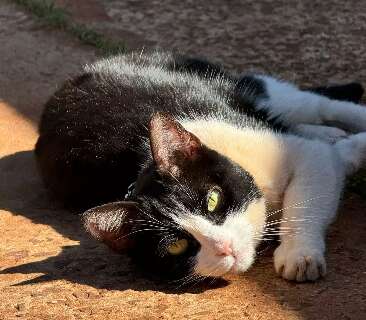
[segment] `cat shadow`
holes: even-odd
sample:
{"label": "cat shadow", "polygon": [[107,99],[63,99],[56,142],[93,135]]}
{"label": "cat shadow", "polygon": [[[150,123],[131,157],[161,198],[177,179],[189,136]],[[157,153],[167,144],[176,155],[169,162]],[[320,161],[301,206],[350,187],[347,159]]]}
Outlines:
{"label": "cat shadow", "polygon": [[[313,319],[317,314],[329,309],[329,314],[349,314],[360,307],[360,299],[350,299],[350,295],[366,290],[365,283],[360,276],[360,270],[365,270],[366,252],[366,235],[364,228],[366,224],[366,215],[359,213],[365,210],[365,203],[360,199],[348,198],[341,211],[348,211],[339,217],[336,224],[332,226],[328,238],[328,275],[325,279],[315,283],[298,284],[285,281],[276,275],[273,269],[272,249],[267,250],[244,276],[234,280],[209,280],[202,283],[189,283],[184,287],[181,282],[167,283],[147,279],[135,266],[127,256],[114,253],[87,235],[82,228],[79,215],[62,209],[56,202],[50,200],[39,178],[32,151],[24,151],[0,158],[0,210],[6,210],[15,215],[21,215],[36,224],[48,225],[61,235],[71,240],[72,244],[63,246],[58,254],[50,258],[47,247],[49,239],[41,240],[45,248],[38,256],[45,259],[0,270],[0,274],[24,274],[29,279],[29,275],[36,273],[43,275],[13,285],[20,286],[46,282],[61,279],[75,283],[84,284],[99,289],[125,290],[130,289],[137,291],[153,290],[168,293],[201,293],[207,290],[232,285],[239,291],[243,288],[259,288],[265,297],[272,297],[284,308],[296,311],[305,319]],[[243,302],[247,299],[248,291],[243,290]],[[21,235],[16,234],[20,237],[13,241],[22,241]],[[55,244],[51,243],[50,247],[54,250]]]}
{"label": "cat shadow", "polygon": [[[48,225],[58,233],[69,239],[80,242],[79,244],[63,246],[56,256],[49,257],[47,252],[47,243],[44,244],[44,255],[48,257],[40,261],[32,262],[0,270],[1,274],[10,274],[19,273],[24,274],[43,273],[39,277],[21,282],[15,285],[16,286],[39,283],[62,279],[102,289],[124,290],[131,289],[138,291],[155,290],[170,293],[188,292],[193,293],[199,293],[212,288],[224,286],[228,283],[224,280],[217,280],[209,279],[205,282],[186,286],[181,282],[170,282],[164,284],[160,281],[147,279],[145,275],[137,269],[127,256],[111,252],[106,246],[97,242],[84,232],[80,219],[79,212],[72,212],[62,209],[60,204],[50,199],[40,180],[36,166],[33,151],[24,151],[0,158],[0,167],[0,210],[8,211],[15,215],[20,215],[29,219],[36,224]],[[14,241],[22,241],[20,236]]]}

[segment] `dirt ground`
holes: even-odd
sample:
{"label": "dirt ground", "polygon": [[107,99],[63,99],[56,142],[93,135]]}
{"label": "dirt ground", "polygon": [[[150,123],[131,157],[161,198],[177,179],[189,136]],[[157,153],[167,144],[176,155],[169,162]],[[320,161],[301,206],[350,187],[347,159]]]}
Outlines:
{"label": "dirt ground", "polygon": [[[275,275],[269,249],[245,276],[231,277],[214,284],[197,285],[187,290],[175,290],[169,286],[150,282],[139,276],[127,257],[113,254],[105,247],[93,241],[83,232],[77,215],[61,210],[57,204],[50,201],[37,175],[32,150],[37,137],[37,126],[43,103],[62,81],[79,70],[80,65],[96,59],[95,51],[62,33],[41,26],[17,8],[1,0],[0,8],[0,319],[227,319],[366,319],[366,201],[354,194],[347,195],[340,210],[340,215],[328,234],[328,276],[317,283],[296,284],[284,281]],[[65,6],[71,11],[74,19],[87,24],[115,38],[125,40],[129,48],[137,49],[157,46],[208,57],[240,70],[263,70],[306,85],[358,80],[366,84],[366,3],[362,1],[287,1],[283,0],[237,1],[170,1],[60,0],[57,4]]]}

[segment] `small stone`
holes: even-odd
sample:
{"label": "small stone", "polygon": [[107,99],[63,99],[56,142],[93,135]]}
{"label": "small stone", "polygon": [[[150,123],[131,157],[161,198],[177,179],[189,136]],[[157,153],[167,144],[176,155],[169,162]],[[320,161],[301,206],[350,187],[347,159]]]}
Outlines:
{"label": "small stone", "polygon": [[86,292],[76,292],[72,293],[73,296],[78,299],[84,299],[89,297],[89,294]]}
{"label": "small stone", "polygon": [[20,303],[15,306],[15,307],[18,311],[23,312],[21,311],[25,311],[26,307],[25,309],[25,304],[24,303]]}
{"label": "small stone", "polygon": [[95,299],[100,297],[99,293],[97,292],[88,292],[87,295],[88,293],[88,298]]}

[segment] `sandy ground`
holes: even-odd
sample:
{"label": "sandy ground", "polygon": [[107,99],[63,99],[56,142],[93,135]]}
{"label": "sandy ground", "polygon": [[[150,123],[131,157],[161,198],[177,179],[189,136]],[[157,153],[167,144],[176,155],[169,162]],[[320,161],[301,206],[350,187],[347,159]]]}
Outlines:
{"label": "sandy ground", "polygon": [[[55,203],[50,202],[37,174],[32,152],[37,137],[36,126],[43,104],[59,83],[79,70],[80,65],[95,59],[94,51],[63,34],[40,26],[16,8],[1,1],[0,6],[0,269],[0,319],[263,319],[366,319],[366,201],[353,194],[347,196],[340,210],[340,215],[328,236],[328,276],[318,283],[296,284],[287,282],[277,277],[273,270],[270,249],[265,253],[245,276],[228,278],[215,284],[196,285],[188,290],[179,290],[145,280],[138,275],[127,257],[113,254],[83,233],[77,215],[60,210]],[[76,20],[89,24],[113,37],[125,39],[130,48],[161,46],[183,52],[208,56],[227,65],[241,69],[264,70],[304,84],[316,84],[357,79],[366,84],[365,62],[366,6],[362,1],[347,1],[340,4],[336,1],[295,1],[286,6],[287,1],[208,1],[200,2],[152,1],[147,4],[143,1],[77,1],[59,0],[59,4],[68,6]]]}

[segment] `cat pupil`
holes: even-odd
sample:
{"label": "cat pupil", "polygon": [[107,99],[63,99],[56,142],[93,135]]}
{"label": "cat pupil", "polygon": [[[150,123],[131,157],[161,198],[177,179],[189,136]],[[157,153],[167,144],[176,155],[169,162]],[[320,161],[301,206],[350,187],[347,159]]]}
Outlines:
{"label": "cat pupil", "polygon": [[168,246],[167,250],[170,254],[175,255],[179,255],[185,252],[188,247],[188,241],[185,239],[181,239],[174,242]]}
{"label": "cat pupil", "polygon": [[207,206],[209,212],[213,212],[217,207],[219,203],[220,195],[218,190],[213,190],[209,192]]}

